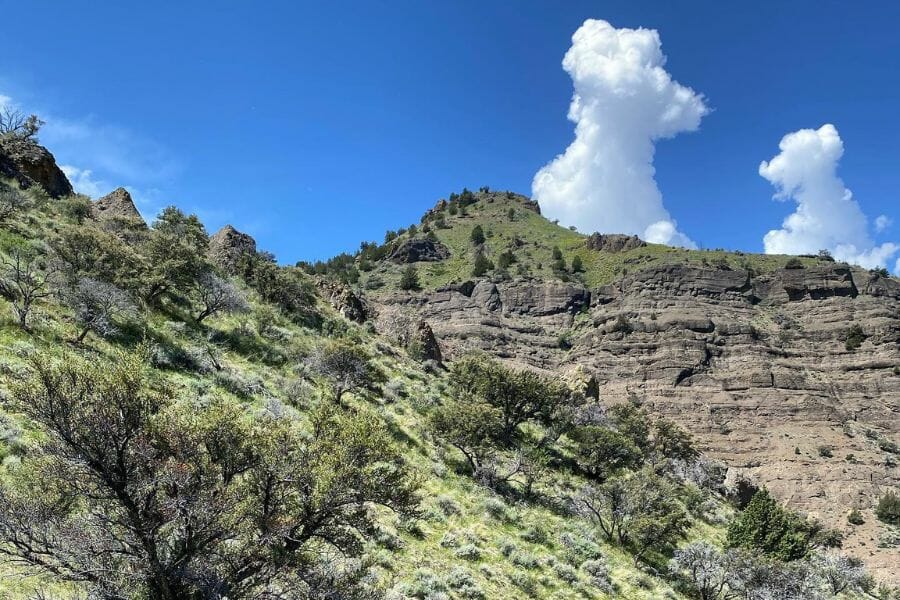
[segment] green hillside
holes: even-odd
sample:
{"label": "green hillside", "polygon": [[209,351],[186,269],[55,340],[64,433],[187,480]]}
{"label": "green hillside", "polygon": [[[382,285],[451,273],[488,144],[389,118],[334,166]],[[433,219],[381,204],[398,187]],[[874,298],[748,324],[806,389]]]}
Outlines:
{"label": "green hillside", "polygon": [[[805,265],[817,264],[820,258],[757,254],[717,249],[692,250],[652,244],[620,252],[609,252],[589,249],[586,243],[589,235],[562,227],[539,214],[528,199],[518,193],[482,191],[450,195],[452,201],[425,214],[420,223],[397,231],[388,232],[385,243],[375,244],[352,256],[344,255],[327,264],[307,265],[308,271],[334,274],[355,283],[370,291],[398,289],[403,270],[402,266],[383,258],[409,239],[433,238],[450,250],[449,259],[433,262],[420,262],[417,267],[420,284],[425,290],[472,279],[476,255],[480,250],[493,266],[484,275],[496,277],[530,277],[543,280],[558,279],[577,281],[589,287],[610,283],[619,277],[655,265],[671,263],[749,269],[760,274],[784,267],[789,260],[798,260]],[[483,245],[472,242],[472,230],[480,226],[485,238]],[[504,265],[501,256],[509,252],[510,265]],[[581,269],[573,270],[573,260],[581,260]],[[559,249],[562,261],[554,257],[554,249]],[[346,271],[351,265],[354,270],[348,279]]]}
{"label": "green hillside", "polygon": [[[669,563],[675,548],[706,540],[712,571],[721,567],[729,523],[741,523],[730,542],[749,548],[726,556],[749,569],[772,574],[768,584],[728,570],[732,590],[793,585],[806,597],[831,597],[826,579],[808,570],[813,549],[831,545],[809,522],[773,507],[757,508],[780,526],[754,542],[758,521],[740,519],[737,507],[720,493],[715,466],[698,457],[681,430],[642,411],[637,405],[606,414],[596,400],[533,375],[511,372],[484,359],[447,366],[417,360],[378,336],[368,324],[347,321],[317,294],[314,277],[251,255],[230,274],[208,261],[206,232],[197,219],[169,209],[148,230],[133,222],[96,220],[85,198],[50,199],[35,188],[23,192],[9,181],[0,191],[16,203],[0,229],[4,307],[0,328],[0,491],[0,598],[163,597],[383,598],[699,598],[685,554],[679,568]],[[474,225],[485,231],[484,253],[496,266],[500,253],[515,245],[511,269],[536,277],[572,277],[596,286],[630,270],[666,261],[749,263],[759,271],[781,266],[787,259],[711,251],[687,251],[652,245],[616,255],[586,250],[584,235],[554,225],[507,194],[481,193],[464,211],[427,219],[414,235],[433,235],[452,252],[448,260],[419,267],[420,284],[430,288],[471,278]],[[137,479],[119,489],[114,478],[96,477],[102,461],[83,445],[155,460],[167,478],[111,463],[110,472]],[[259,563],[265,551],[265,568],[286,565],[257,587],[229,592],[213,584],[238,565]],[[286,496],[279,518],[263,523],[255,503],[265,474],[290,472],[276,483]],[[367,289],[380,276],[386,290],[398,285],[402,269],[381,256],[363,270],[358,282]],[[159,572],[184,587],[167,595],[148,575],[154,567],[142,559],[151,539],[160,562],[187,555]],[[223,512],[214,522],[222,540],[199,543],[204,502]],[[39,288],[22,326],[10,309],[24,302],[15,281]],[[875,585],[848,567],[840,572],[847,596]],[[585,272],[569,274],[553,269],[553,247],[560,248],[566,265],[581,256]],[[98,280],[122,293],[111,311],[96,303]],[[224,289],[229,300],[201,319],[208,294]],[[606,514],[624,518],[617,533],[604,533]],[[597,500],[593,519],[585,501],[619,497],[619,510]],[[144,497],[154,510],[129,506],[129,497]],[[292,518],[312,533],[284,532]],[[130,421],[138,423],[133,434],[118,436]],[[25,282],[15,260],[32,268]],[[153,517],[158,527],[131,527]],[[109,529],[91,537],[106,516]],[[148,445],[124,451],[137,438]],[[414,502],[400,495],[414,489]]]}

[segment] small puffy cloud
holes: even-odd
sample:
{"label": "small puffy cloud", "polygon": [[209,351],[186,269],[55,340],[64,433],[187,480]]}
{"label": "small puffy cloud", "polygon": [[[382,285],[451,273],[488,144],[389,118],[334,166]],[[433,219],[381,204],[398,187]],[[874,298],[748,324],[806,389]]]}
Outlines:
{"label": "small puffy cloud", "polygon": [[566,151],[541,169],[534,177],[532,191],[544,214],[585,231],[637,234],[655,242],[694,247],[694,243],[680,231],[663,204],[662,196],[656,184],[653,162],[656,141],[698,128],[702,117],[709,112],[703,96],[673,80],[664,67],[666,61],[658,32],[654,30],[617,28],[602,20],[588,20],[573,34],[571,47],[564,57],[563,68],[572,78],[574,91],[567,118],[575,123],[575,138]]}
{"label": "small puffy cloud", "polygon": [[879,215],[874,222],[876,232],[880,233],[884,231],[890,227],[893,223],[892,219],[885,215]]}
{"label": "small puffy cloud", "polygon": [[82,169],[69,165],[60,165],[60,168],[69,180],[77,193],[83,194],[95,199],[107,192],[111,189],[107,183],[95,179],[92,171],[87,169]]}
{"label": "small puffy cloud", "polygon": [[[771,159],[760,164],[759,173],[776,187],[775,199],[796,202],[796,210],[784,220],[781,229],[768,231],[763,240],[766,254],[795,254],[814,253],[822,249],[830,250],[836,259],[870,268],[886,265],[892,256],[900,250],[900,246],[889,242],[876,246],[868,232],[868,220],[850,191],[837,175],[837,165],[845,149],[836,127],[826,124],[818,129],[804,129],[785,135],[779,145],[780,153]],[[876,218],[876,229],[883,229],[890,223],[888,218]]]}

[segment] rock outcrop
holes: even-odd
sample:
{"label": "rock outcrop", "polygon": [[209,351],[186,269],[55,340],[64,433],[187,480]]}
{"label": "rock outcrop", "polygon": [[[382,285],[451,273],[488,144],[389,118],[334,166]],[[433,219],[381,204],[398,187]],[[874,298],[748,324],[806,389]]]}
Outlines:
{"label": "rock outcrop", "polygon": [[372,316],[372,310],[363,298],[346,285],[338,282],[326,280],[318,280],[317,285],[322,297],[327,301],[346,319],[362,324]]}
{"label": "rock outcrop", "polygon": [[[673,419],[690,431],[706,454],[724,461],[735,475],[765,486],[794,508],[817,517],[845,532],[845,550],[863,559],[880,577],[894,577],[887,568],[899,559],[897,548],[880,547],[879,537],[886,532],[872,511],[879,493],[900,485],[900,474],[889,442],[900,440],[900,281],[841,264],[829,264],[801,269],[780,270],[757,277],[746,271],[682,265],[653,266],[592,290],[570,283],[527,280],[465,282],[431,292],[386,294],[377,298],[379,331],[385,323],[428,321],[446,360],[478,348],[515,365],[530,367],[559,377],[577,370],[579,380],[596,382],[602,402],[617,403],[638,395],[650,411]],[[859,325],[867,338],[858,349],[848,350],[845,343],[850,326]],[[864,513],[865,525],[849,527],[845,513],[855,506]],[[819,446],[832,448],[833,457],[820,455]]]}
{"label": "rock outcrop", "polygon": [[418,262],[435,262],[450,258],[450,252],[448,248],[439,241],[426,238],[415,238],[413,239],[405,240],[392,250],[388,258],[394,262],[402,264]]}
{"label": "rock outcrop", "polygon": [[100,220],[121,219],[128,221],[139,222],[146,227],[146,224],[136,207],[130,194],[126,189],[120,187],[109,194],[94,202],[92,206],[94,217]]}
{"label": "rock outcrop", "polygon": [[51,198],[58,198],[70,195],[74,193],[72,186],[64,173],[58,166],[53,155],[45,148],[30,140],[15,138],[0,139],[0,175],[17,180],[20,186],[26,189],[34,185],[39,185]]}
{"label": "rock outcrop", "polygon": [[441,362],[443,358],[439,344],[430,325],[424,320],[419,320],[410,335],[409,341],[407,345],[419,359]]}
{"label": "rock outcrop", "polygon": [[646,246],[645,242],[635,235],[593,233],[587,238],[586,243],[587,248],[592,250],[616,253],[623,252]]}
{"label": "rock outcrop", "polygon": [[255,239],[247,234],[239,231],[230,225],[226,225],[209,238],[208,256],[211,261],[228,273],[235,274],[242,258],[255,255],[257,251]]}

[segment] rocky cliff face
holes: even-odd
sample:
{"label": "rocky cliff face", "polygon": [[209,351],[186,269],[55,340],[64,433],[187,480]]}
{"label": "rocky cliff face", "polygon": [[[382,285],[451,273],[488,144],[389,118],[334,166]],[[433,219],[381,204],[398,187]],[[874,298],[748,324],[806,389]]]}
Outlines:
{"label": "rocky cliff face", "polygon": [[47,149],[29,140],[14,138],[0,140],[0,176],[15,179],[24,189],[39,184],[52,198],[60,198],[74,193],[72,186],[63,172],[57,165],[54,157]]}
{"label": "rocky cliff face", "polygon": [[[396,324],[420,318],[430,323],[445,358],[480,348],[513,363],[546,371],[596,379],[602,401],[613,403],[640,397],[649,409],[672,418],[691,431],[707,453],[726,462],[732,471],[765,485],[793,507],[819,517],[846,533],[845,549],[863,559],[883,577],[897,579],[888,567],[900,560],[897,547],[883,548],[885,531],[872,512],[876,498],[884,491],[900,484],[899,457],[889,453],[900,432],[900,282],[848,266],[831,264],[803,269],[783,269],[757,278],[747,271],[671,265],[657,266],[619,278],[615,283],[589,290],[576,284],[528,280],[468,282],[432,292],[387,294],[377,299],[378,327],[389,334]],[[849,328],[859,325],[866,337],[856,349],[846,343]],[[849,526],[845,514],[857,506],[867,519],[863,526]]]}

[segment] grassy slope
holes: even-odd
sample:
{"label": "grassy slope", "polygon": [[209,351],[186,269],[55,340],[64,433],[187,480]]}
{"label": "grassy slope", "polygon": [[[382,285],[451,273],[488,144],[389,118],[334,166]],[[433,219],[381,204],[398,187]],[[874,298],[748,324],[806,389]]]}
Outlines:
{"label": "grassy slope", "polygon": [[[471,280],[474,249],[470,239],[472,227],[481,225],[486,236],[485,253],[496,263],[500,253],[512,248],[518,262],[508,270],[514,275],[521,264],[529,275],[542,280],[559,278],[552,270],[552,249],[559,246],[568,267],[576,254],[582,259],[585,272],[572,276],[589,287],[610,283],[621,275],[655,265],[670,263],[705,265],[718,264],[724,261],[733,268],[751,268],[760,274],[784,266],[790,257],[717,250],[691,250],[655,244],[620,253],[590,251],[585,245],[586,235],[557,225],[523,205],[521,196],[508,197],[504,192],[477,193],[478,202],[465,208],[468,214],[452,216],[445,210],[446,229],[434,229],[438,239],[451,250],[451,258],[437,263],[422,263],[418,265],[420,280],[424,289],[433,289],[454,281]],[[369,274],[362,274],[362,286],[373,275],[385,282],[385,290],[396,289],[402,268],[385,260]],[[818,259],[800,258],[807,265],[816,264]],[[521,245],[516,248],[513,239],[518,239]],[[513,219],[509,218],[509,209],[514,211]],[[400,240],[408,238],[406,233]]]}
{"label": "grassy slope", "polygon": [[[606,544],[596,527],[553,509],[553,500],[583,483],[563,469],[554,470],[538,488],[546,503],[503,500],[458,472],[459,456],[436,443],[423,428],[429,408],[447,396],[446,376],[428,374],[400,349],[391,347],[365,327],[344,321],[326,305],[320,305],[330,332],[354,336],[371,352],[390,380],[383,393],[349,399],[358,409],[375,412],[388,423],[409,460],[423,476],[423,518],[415,524],[399,523],[391,514],[384,517],[382,534],[370,549],[375,574],[398,597],[426,598],[442,592],[453,598],[607,598],[580,566],[586,560],[599,556],[608,564],[612,580],[622,598],[682,598],[666,581],[642,571],[622,549]],[[171,381],[186,402],[211,394],[227,397],[254,412],[276,404],[300,417],[323,396],[318,383],[304,375],[303,358],[326,334],[281,320],[276,335],[261,336],[255,331],[253,315],[212,317],[201,328],[186,322],[186,315],[171,307],[167,312],[142,312],[140,326],[127,337],[105,340],[91,334],[81,352],[99,356],[108,355],[115,345],[132,344],[143,335],[171,355],[199,352],[211,344],[224,368],[223,373],[210,369],[159,369],[159,374]],[[469,216],[448,218],[451,228],[437,232],[455,255],[447,262],[422,268],[423,282],[429,287],[469,277],[468,236],[472,225],[481,221],[490,235],[488,245],[495,254],[516,235],[527,232],[526,244],[518,253],[543,268],[532,267],[535,275],[550,276],[550,249],[558,244],[570,259],[575,252],[583,256],[586,266],[585,281],[591,285],[607,281],[628,264],[627,259],[643,257],[648,263],[672,259],[698,261],[717,255],[652,246],[620,255],[604,255],[583,249],[583,236],[557,226],[518,205],[514,221],[506,219],[509,202],[499,201],[469,207]],[[37,306],[32,333],[21,332],[11,319],[5,302],[0,309],[0,397],[7,393],[9,383],[22,376],[31,352],[58,353],[76,333],[69,310],[50,301]],[[26,598],[46,582],[0,562],[0,599]],[[45,240],[61,217],[51,212],[29,214],[15,225],[25,237]],[[731,508],[715,500],[711,522],[695,519],[690,537],[721,541],[725,533],[721,524]],[[8,451],[16,436],[0,437],[0,476],[19,459]],[[6,417],[23,429],[19,438],[25,446],[38,434],[12,414]],[[778,257],[750,257],[761,265],[775,266],[784,260]],[[49,589],[65,598],[71,588],[50,582]],[[575,551],[562,541],[564,532],[582,548]],[[383,273],[394,278],[400,268],[382,264]],[[291,383],[300,384],[302,394],[288,393]],[[255,311],[262,304],[249,294]]]}
{"label": "grassy slope", "polygon": [[[429,407],[446,396],[446,378],[427,374],[400,350],[389,347],[366,329],[343,320],[326,306],[319,307],[334,330],[357,337],[370,351],[390,379],[386,394],[350,400],[360,409],[378,413],[390,425],[409,460],[423,474],[423,519],[415,525],[397,522],[386,514],[383,534],[371,550],[380,579],[401,594],[419,598],[443,589],[453,597],[476,597],[501,598],[521,597],[527,593],[540,597],[568,598],[605,597],[577,567],[594,553],[603,556],[622,595],[632,598],[678,597],[664,581],[642,574],[622,550],[604,544],[594,529],[578,519],[563,516],[541,504],[504,501],[455,471],[459,457],[434,442],[422,426]],[[171,356],[182,352],[199,354],[211,337],[220,340],[212,344],[225,371],[171,368],[158,370],[186,401],[213,394],[228,397],[254,411],[276,403],[300,416],[322,396],[315,381],[303,377],[302,359],[325,334],[281,320],[276,336],[263,337],[254,332],[252,315],[210,318],[201,328],[186,322],[186,315],[171,307],[165,312],[143,312],[138,326],[126,336],[105,340],[91,334],[81,352],[99,357],[108,355],[116,345],[131,345],[144,335]],[[32,353],[58,354],[78,332],[68,309],[49,300],[36,307],[30,334],[20,330],[10,317],[9,307],[3,303],[0,321],[0,396],[8,393],[9,384],[23,375]],[[70,588],[0,563],[0,598],[27,598],[39,587],[66,597]],[[25,447],[39,434],[16,416],[0,411],[8,427],[20,433],[0,437],[0,475],[19,461],[12,446]],[[3,235],[14,229],[26,238],[46,240],[62,217],[51,210],[33,212],[6,226]],[[565,472],[556,472],[540,489],[548,498],[579,484]],[[592,550],[575,554],[559,541],[564,531]],[[696,536],[719,538],[723,530],[697,521]],[[541,225],[549,236],[558,229],[524,210],[521,217]],[[288,382],[302,381],[304,391],[299,400],[286,392]],[[456,250],[462,243],[458,228],[443,232]],[[498,228],[494,241],[513,228]],[[567,232],[574,248],[579,237]],[[261,304],[250,294],[254,309]],[[456,268],[465,268],[457,258]]]}

